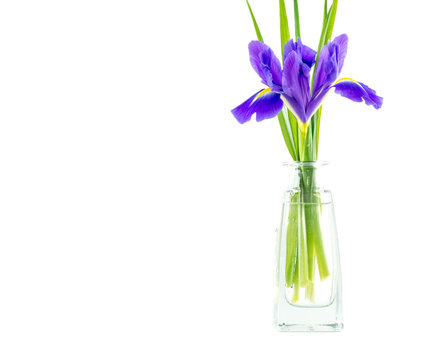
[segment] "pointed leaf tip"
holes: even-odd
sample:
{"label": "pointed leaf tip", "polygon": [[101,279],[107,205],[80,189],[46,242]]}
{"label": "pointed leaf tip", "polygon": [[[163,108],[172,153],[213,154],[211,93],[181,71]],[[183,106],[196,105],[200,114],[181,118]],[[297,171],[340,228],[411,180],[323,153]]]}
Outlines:
{"label": "pointed leaf tip", "polygon": [[258,24],[254,15],[251,7],[248,0],[246,0],[253,23],[257,37],[258,40],[262,42],[264,42],[262,35],[259,28]]}

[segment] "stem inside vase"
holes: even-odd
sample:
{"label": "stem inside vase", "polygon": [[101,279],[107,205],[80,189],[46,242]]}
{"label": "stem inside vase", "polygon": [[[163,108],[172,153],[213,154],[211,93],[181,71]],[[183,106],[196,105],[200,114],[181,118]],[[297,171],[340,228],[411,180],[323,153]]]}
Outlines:
{"label": "stem inside vase", "polygon": [[[300,301],[300,289],[305,288],[304,297],[314,303],[315,289],[315,284],[319,281],[323,281],[330,276],[330,272],[325,253],[320,221],[321,201],[319,190],[316,186],[316,169],[311,166],[298,166],[299,184],[298,191],[291,195],[290,201],[286,239],[286,254],[285,287],[293,287],[292,303]],[[316,266],[318,270],[319,277],[316,276]]]}

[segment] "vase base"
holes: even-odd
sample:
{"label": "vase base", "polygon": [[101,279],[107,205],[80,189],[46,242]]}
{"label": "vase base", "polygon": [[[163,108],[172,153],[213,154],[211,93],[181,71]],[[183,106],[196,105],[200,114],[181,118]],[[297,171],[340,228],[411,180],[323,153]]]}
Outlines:
{"label": "vase base", "polygon": [[311,325],[307,324],[286,324],[284,323],[275,325],[276,329],[281,332],[340,332],[343,328],[343,322],[336,322],[338,323],[326,324],[315,324]]}

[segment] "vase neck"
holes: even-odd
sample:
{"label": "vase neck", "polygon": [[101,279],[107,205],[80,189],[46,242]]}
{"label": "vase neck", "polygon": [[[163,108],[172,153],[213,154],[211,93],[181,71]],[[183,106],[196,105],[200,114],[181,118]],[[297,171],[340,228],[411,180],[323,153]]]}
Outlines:
{"label": "vase neck", "polygon": [[294,162],[285,164],[289,174],[289,180],[288,184],[289,188],[295,189],[299,189],[303,192],[312,192],[316,189],[326,185],[324,183],[325,175],[328,163],[326,162]]}

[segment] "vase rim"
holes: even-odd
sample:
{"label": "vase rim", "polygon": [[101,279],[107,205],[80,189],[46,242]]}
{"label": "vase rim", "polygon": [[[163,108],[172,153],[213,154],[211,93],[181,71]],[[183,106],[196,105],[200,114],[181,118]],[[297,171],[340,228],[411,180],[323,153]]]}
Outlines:
{"label": "vase rim", "polygon": [[282,165],[286,167],[310,167],[317,168],[326,166],[330,164],[328,161],[323,161],[317,160],[319,161],[295,161],[283,162]]}

